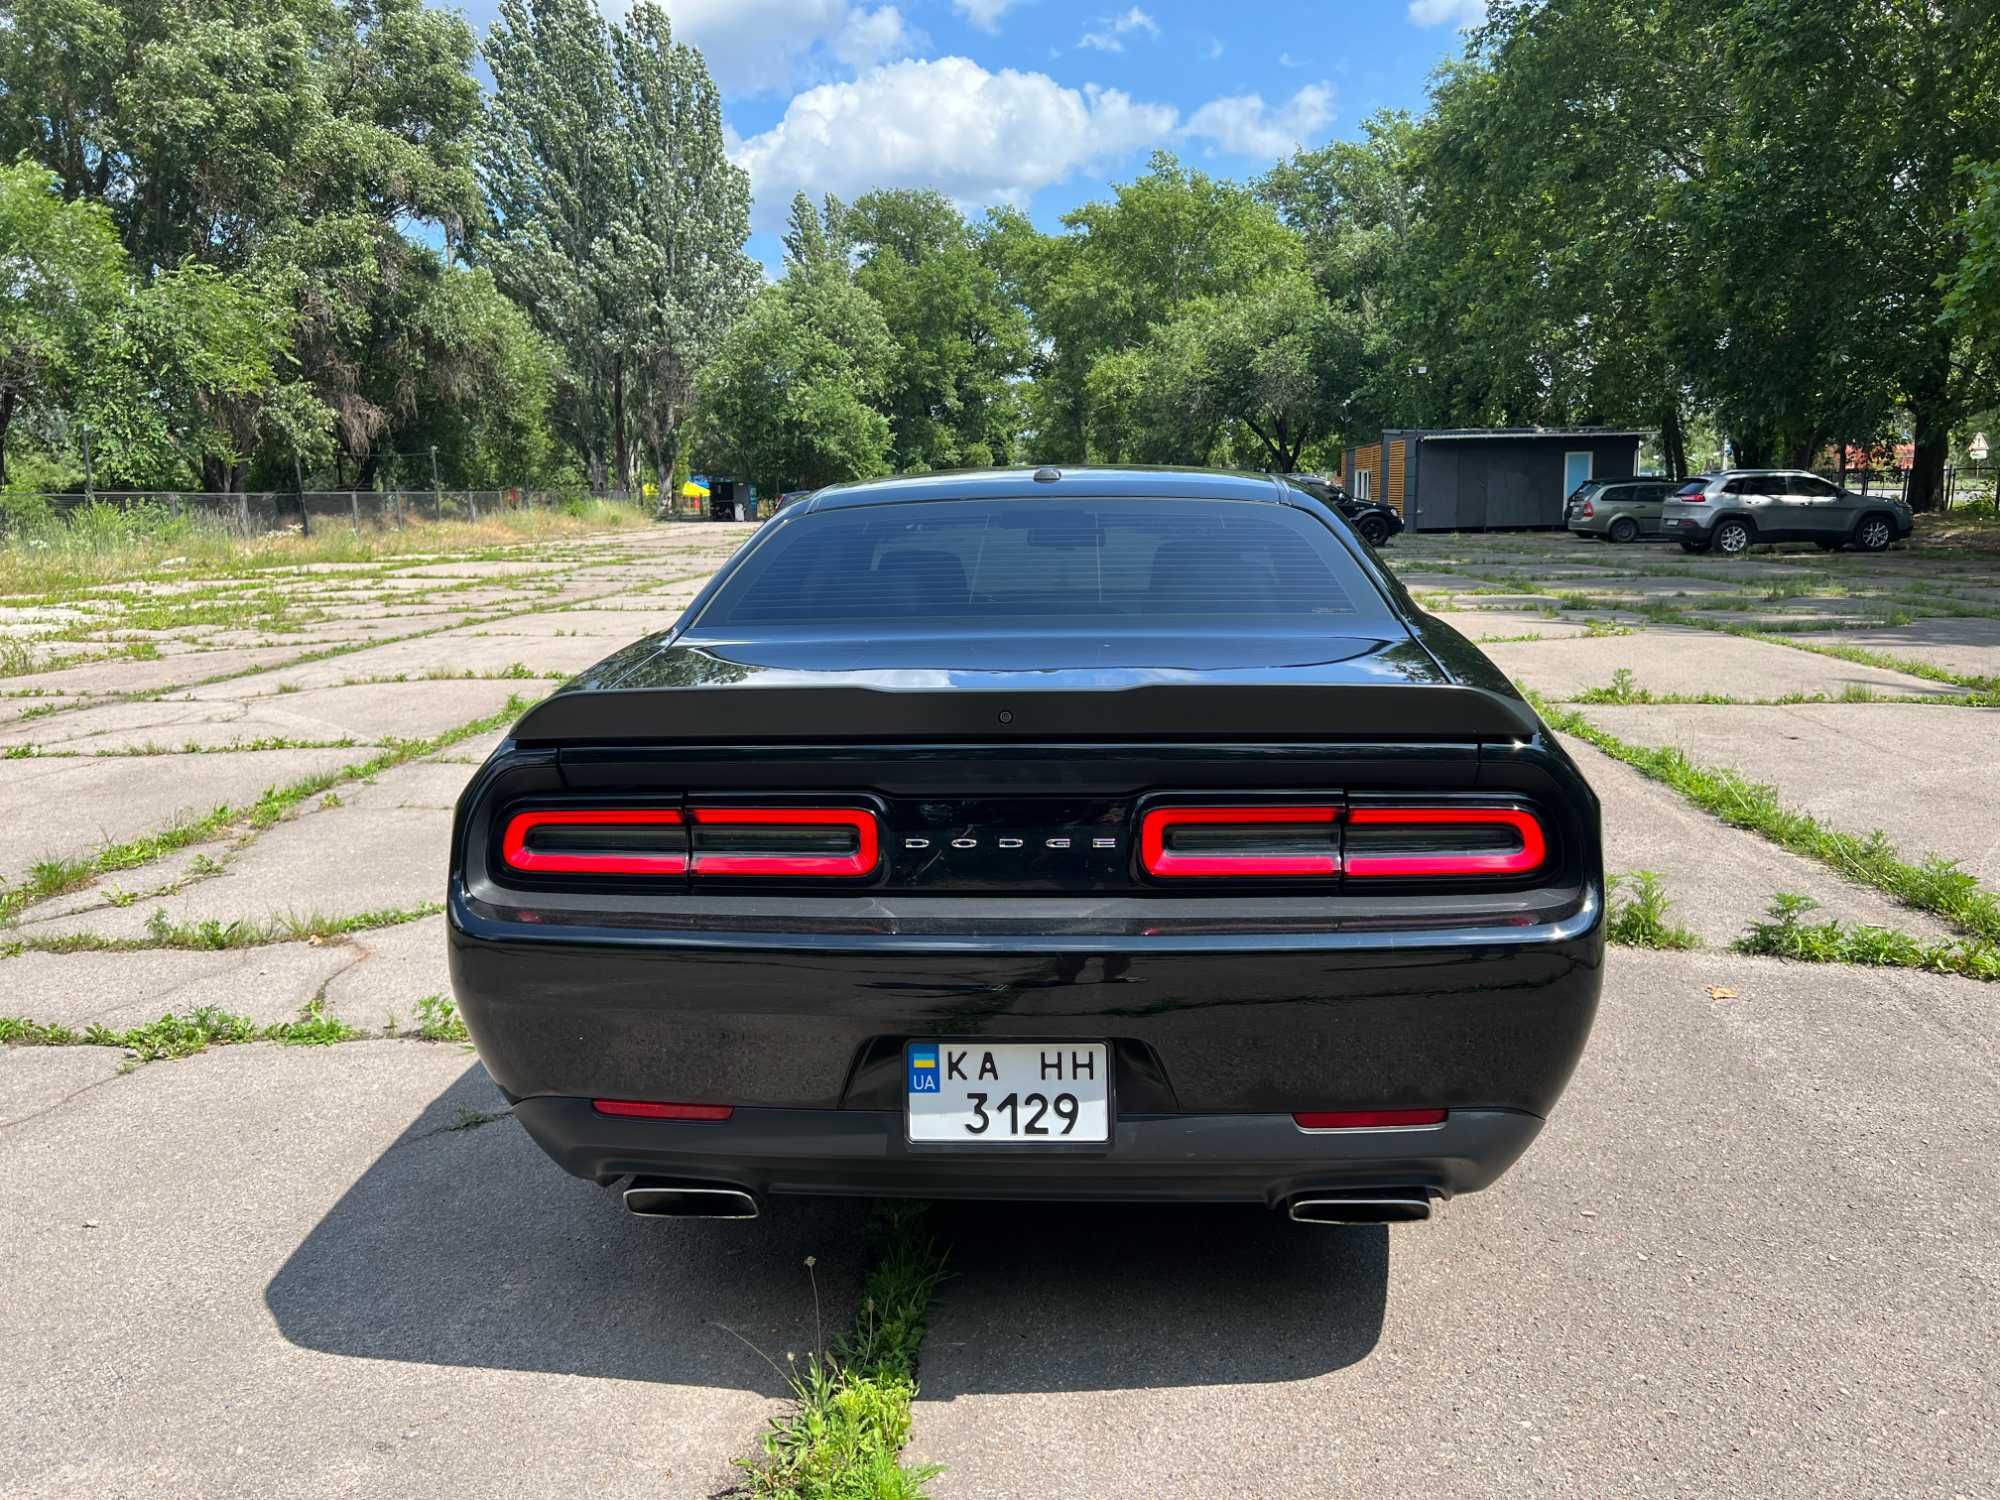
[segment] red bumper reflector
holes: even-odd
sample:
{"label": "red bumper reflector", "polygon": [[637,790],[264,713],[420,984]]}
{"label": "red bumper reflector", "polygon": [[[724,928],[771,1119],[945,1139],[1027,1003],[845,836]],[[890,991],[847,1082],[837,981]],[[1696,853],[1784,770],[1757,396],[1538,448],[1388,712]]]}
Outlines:
{"label": "red bumper reflector", "polygon": [[730,1119],[733,1106],[604,1099],[592,1099],[593,1108],[598,1114],[617,1117],[716,1122]]}
{"label": "red bumper reflector", "polygon": [[1430,1109],[1393,1109],[1299,1112],[1292,1115],[1297,1126],[1308,1130],[1328,1130],[1407,1127],[1435,1125],[1443,1122],[1448,1114],[1444,1108]]}
{"label": "red bumper reflector", "polygon": [[683,818],[677,809],[573,809],[524,812],[512,816],[503,835],[503,857],[510,868],[531,873],[557,873],[679,875],[687,870],[687,854],[680,852],[649,853],[638,851],[599,852],[538,850],[527,847],[527,835],[536,828],[644,827],[679,826]]}
{"label": "red bumper reflector", "polygon": [[1178,827],[1223,825],[1242,828],[1246,840],[1254,839],[1256,827],[1275,825],[1334,825],[1340,810],[1330,806],[1266,806],[1164,807],[1147,811],[1141,823],[1142,867],[1151,875],[1170,878],[1251,876],[1314,877],[1338,875],[1340,867],[1337,848],[1329,838],[1325,851],[1233,851],[1217,849],[1193,853],[1176,852],[1165,845],[1168,830]]}
{"label": "red bumper reflector", "polygon": [[1355,827],[1438,827],[1503,826],[1514,830],[1522,845],[1514,851],[1369,854],[1350,848],[1344,863],[1350,877],[1498,876],[1527,874],[1542,867],[1548,851],[1541,825],[1532,813],[1514,808],[1438,807],[1356,807],[1348,810],[1348,822]]}
{"label": "red bumper reflector", "polygon": [[689,812],[698,828],[754,827],[849,828],[857,839],[854,852],[833,854],[737,853],[695,849],[692,868],[696,875],[768,876],[864,876],[873,873],[879,861],[879,833],[874,812],[859,808],[766,807],[738,808],[696,807]]}

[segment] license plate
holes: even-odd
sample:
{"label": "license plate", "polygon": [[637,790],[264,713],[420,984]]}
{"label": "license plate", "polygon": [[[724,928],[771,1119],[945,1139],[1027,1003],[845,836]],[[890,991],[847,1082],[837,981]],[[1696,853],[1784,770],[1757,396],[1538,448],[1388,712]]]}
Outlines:
{"label": "license plate", "polygon": [[906,1065],[908,1139],[917,1143],[1052,1145],[1109,1142],[1109,1045],[1101,1043],[937,1043],[908,1043]]}

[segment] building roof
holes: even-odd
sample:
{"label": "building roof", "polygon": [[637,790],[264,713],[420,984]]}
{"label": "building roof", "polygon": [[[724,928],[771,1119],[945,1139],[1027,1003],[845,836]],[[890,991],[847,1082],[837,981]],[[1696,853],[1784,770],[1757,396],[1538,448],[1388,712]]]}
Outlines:
{"label": "building roof", "polygon": [[1604,427],[1566,427],[1562,428],[1507,428],[1426,430],[1422,429],[1390,429],[1414,432],[1422,441],[1439,440],[1613,438],[1644,439],[1649,433],[1644,430]]}

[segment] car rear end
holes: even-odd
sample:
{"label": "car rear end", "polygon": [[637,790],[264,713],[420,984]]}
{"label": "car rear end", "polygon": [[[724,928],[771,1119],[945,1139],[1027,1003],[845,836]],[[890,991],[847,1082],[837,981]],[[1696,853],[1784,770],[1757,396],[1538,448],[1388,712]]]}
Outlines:
{"label": "car rear end", "polygon": [[1729,475],[1691,475],[1669,494],[1661,510],[1660,528],[1663,536],[1697,548],[1706,544],[1717,514],[1717,507]]}
{"label": "car rear end", "polygon": [[[1471,645],[1425,615],[1312,502],[1207,514],[1206,633],[1173,636],[1145,612],[1083,631],[1038,606],[1061,592],[982,587],[993,566],[1013,582],[1119,560],[1131,510],[1085,494],[1047,525],[1012,512],[976,550],[940,519],[874,506],[863,574],[837,590],[850,609],[798,629],[813,583],[788,584],[786,567],[836,568],[845,554],[819,498],[766,528],[824,526],[704,597],[673,637],[637,646],[529,715],[469,786],[459,808],[449,906],[454,989],[481,1056],[534,1138],[567,1170],[605,1184],[631,1179],[627,1202],[649,1212],[747,1212],[779,1193],[1260,1202],[1331,1221],[1425,1217],[1434,1199],[1485,1187],[1521,1154],[1553,1107],[1589,1033],[1602,968],[1602,890],[1596,801],[1567,757]],[[1173,602],[1192,535],[1158,541],[1134,598]],[[1254,552],[1278,609],[1238,619],[1220,607]],[[1313,529],[1305,563],[1243,540],[1280,513]]]}
{"label": "car rear end", "polygon": [[1598,496],[1604,489],[1604,482],[1599,480],[1586,480],[1573,491],[1565,503],[1565,525],[1569,531],[1581,537],[1601,539],[1607,529],[1609,518],[1600,514],[1596,502]]}

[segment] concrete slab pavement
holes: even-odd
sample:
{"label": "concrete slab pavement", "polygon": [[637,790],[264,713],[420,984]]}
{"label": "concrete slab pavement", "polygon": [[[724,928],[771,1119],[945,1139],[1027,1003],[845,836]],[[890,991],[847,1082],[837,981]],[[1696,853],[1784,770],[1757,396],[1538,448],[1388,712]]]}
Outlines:
{"label": "concrete slab pavement", "polygon": [[6,1491],[41,1497],[495,1496],[704,1496],[722,1492],[784,1395],[785,1354],[813,1347],[814,1298],[803,1260],[814,1255],[825,1327],[845,1327],[862,1260],[861,1205],[807,1202],[749,1226],[630,1220],[611,1195],[562,1175],[505,1115],[505,1102],[463,1049],[401,1040],[308,1050],[267,1045],[221,1049],[86,1087],[95,1059],[25,1051],[0,1071],[59,1064],[68,1100],[6,1129],[0,1159],[0,1253],[15,1288],[0,1304],[0,1349],[9,1418],[0,1448]]}
{"label": "concrete slab pavement", "polygon": [[955,1274],[933,1306],[912,1453],[951,1466],[935,1488],[942,1500],[1087,1495],[1096,1500],[1293,1495],[1466,1496],[1994,1495],[2000,1467],[2000,1391],[1987,1376],[2000,1322],[2000,1219],[1986,1169],[2000,1143],[2000,1064],[1990,986],[1915,974],[1620,951],[1611,957],[1597,1034],[1552,1124],[1509,1177],[1424,1226],[1321,1230],[1277,1224],[1268,1216],[1030,1208],[954,1210]]}
{"label": "concrete slab pavement", "polygon": [[1630,669],[1636,687],[1658,694],[1715,694],[1752,700],[1818,694],[1836,698],[1849,691],[1864,689],[1879,695],[1919,697],[1951,694],[1957,689],[1906,674],[1858,665],[1775,644],[1699,631],[1655,628],[1631,636],[1497,644],[1486,648],[1487,655],[1509,676],[1556,700],[1571,700],[1584,691],[1609,685],[1619,668]]}
{"label": "concrete slab pavement", "polygon": [[1754,707],[1733,705],[1593,706],[1584,711],[1589,720],[1630,743],[1678,748],[1699,764],[1736,770],[1753,781],[1774,785],[1782,802],[1834,828],[1864,836],[1880,828],[1906,861],[1933,854],[1954,859],[1990,886],[2000,887],[2000,710],[1879,703]]}
{"label": "concrete slab pavement", "polygon": [[1826,633],[1803,634],[1798,638],[1801,642],[1862,648],[1917,661],[1957,674],[2000,679],[2000,618],[1970,616],[1925,618],[1902,626],[1867,626]]}
{"label": "concrete slab pavement", "polygon": [[1820,916],[1853,923],[1894,927],[1935,941],[1957,935],[1934,917],[1901,905],[1878,891],[1846,881],[1824,865],[1795,855],[1748,831],[1731,828],[1691,804],[1670,789],[1583,742],[1564,736],[1563,742],[1602,802],[1606,871],[1617,875],[1652,870],[1672,903],[1671,920],[1696,932],[1709,946],[1727,947],[1785,891],[1805,895],[1820,903]]}
{"label": "concrete slab pavement", "polygon": [[182,818],[203,816],[219,805],[245,805],[267,790],[351,763],[357,756],[352,748],[222,752],[191,755],[26,759],[10,761],[0,781],[0,826],[16,830],[0,846],[0,878],[19,879],[36,861],[50,857],[79,857],[94,849],[168,827]]}

